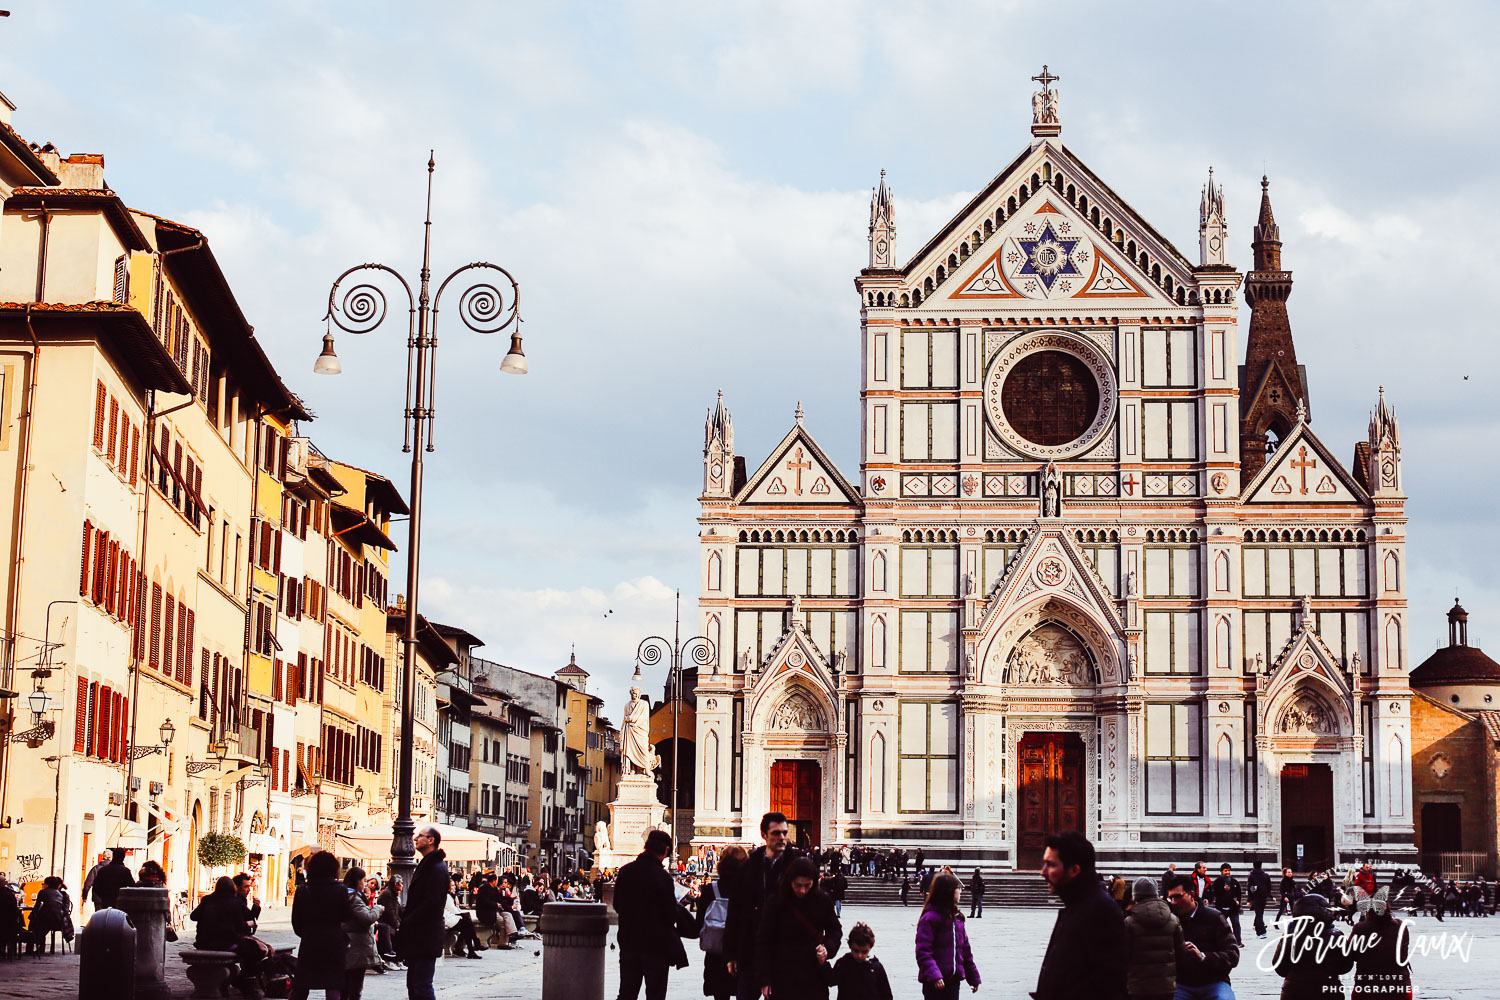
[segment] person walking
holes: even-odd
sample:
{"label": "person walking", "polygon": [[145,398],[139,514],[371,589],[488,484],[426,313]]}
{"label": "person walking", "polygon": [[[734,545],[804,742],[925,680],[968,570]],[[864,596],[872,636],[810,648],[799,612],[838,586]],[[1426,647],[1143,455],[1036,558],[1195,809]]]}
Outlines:
{"label": "person walking", "polygon": [[900,900],[903,907],[908,906],[911,887],[911,879],[904,873],[901,877],[900,894]]}
{"label": "person walking", "polygon": [[1079,832],[1067,831],[1047,836],[1041,872],[1050,892],[1064,903],[1057,916],[1039,973],[1034,1000],[1119,1000],[1124,996],[1126,963],[1123,915],[1111,896],[1103,889],[1096,874],[1094,846]]}
{"label": "person walking", "polygon": [[729,972],[725,943],[725,925],[735,880],[748,858],[748,852],[737,844],[725,848],[717,863],[717,881],[705,884],[696,901],[695,921],[700,947],[703,952],[703,995],[718,1000],[732,1000],[737,991],[737,977]]}
{"label": "person walking", "polygon": [[956,876],[945,874],[936,877],[933,881],[916,928],[915,949],[919,980],[922,986],[924,1000],[957,1000],[961,984],[967,980],[972,992],[977,992],[982,980],[974,962],[960,902],[960,885]]}
{"label": "person walking", "polygon": [[831,973],[829,963],[841,945],[842,929],[832,901],[816,887],[818,868],[808,857],[799,857],[790,862],[775,894],[765,905],[756,937],[754,970],[756,991],[763,997],[773,997],[777,1000],[827,1000]]}
{"label": "person walking", "polygon": [[1176,878],[1177,872],[1175,863],[1170,863],[1161,878],[1158,885],[1160,897],[1164,898],[1169,884]]}
{"label": "person walking", "polygon": [[1247,878],[1247,891],[1250,905],[1254,914],[1254,931],[1258,937],[1265,938],[1267,931],[1264,919],[1264,910],[1269,900],[1272,887],[1269,875],[1263,870],[1261,861],[1256,860]]}
{"label": "person walking", "polygon": [[1210,894],[1212,905],[1227,917],[1233,930],[1236,943],[1242,947],[1243,943],[1240,921],[1242,891],[1238,880],[1233,878],[1230,864],[1221,864],[1220,875],[1211,883]]}
{"label": "person walking", "polygon": [[406,967],[408,1000],[435,1000],[432,982],[436,961],[443,951],[446,931],[444,917],[450,881],[444,852],[440,847],[441,835],[435,827],[425,825],[413,835],[414,848],[422,856],[412,874],[397,936],[397,952]]}
{"label": "person walking", "polygon": [[1280,895],[1277,915],[1272,925],[1279,926],[1282,916],[1290,914],[1291,908],[1301,893],[1300,889],[1290,867],[1284,867],[1279,887]]}
{"label": "person walking", "polygon": [[755,969],[757,936],[764,906],[776,894],[783,876],[792,862],[803,856],[802,852],[788,844],[789,823],[782,812],[769,812],[762,817],[760,825],[763,845],[751,852],[733,887],[726,929],[726,956],[730,973],[738,977],[738,1000],[751,1000],[760,993]]}
{"label": "person walking", "polygon": [[1219,912],[1200,900],[1194,889],[1192,875],[1177,878],[1169,889],[1167,900],[1182,927],[1185,940],[1184,952],[1177,961],[1175,1000],[1233,1000],[1234,994],[1230,985],[1230,973],[1239,963],[1240,951],[1228,922]]}
{"label": "person walking", "polygon": [[346,873],[343,882],[350,898],[350,915],[344,920],[342,928],[347,940],[344,967],[344,982],[341,1000],[360,1000],[367,970],[375,970],[384,973],[384,965],[376,950],[374,928],[380,913],[380,906],[368,903],[364,883],[367,873],[356,865]]}
{"label": "person walking", "polygon": [[125,864],[126,849],[116,847],[111,850],[111,861],[95,874],[92,886],[92,901],[96,910],[114,907],[119,889],[136,885],[135,878]]}
{"label": "person walking", "polygon": [[295,983],[291,994],[292,1000],[305,1000],[311,990],[322,990],[327,1000],[341,1000],[345,982],[347,942],[343,924],[355,914],[348,889],[338,881],[338,860],[328,851],[318,851],[307,861],[307,881],[294,895],[291,917],[292,929],[299,939]]}
{"label": "person walking", "polygon": [[1402,921],[1395,918],[1389,907],[1389,890],[1382,888],[1368,898],[1357,898],[1356,907],[1359,917],[1347,938],[1360,946],[1347,948],[1354,956],[1354,981],[1350,1000],[1367,1000],[1397,998],[1408,1000],[1413,994],[1408,949],[1402,946]]}
{"label": "person walking", "polygon": [[842,872],[841,867],[836,860],[833,874],[824,881],[824,890],[834,905],[836,914],[841,916],[843,903],[848,887],[848,879]]}
{"label": "person walking", "polygon": [[613,904],[619,916],[618,938],[620,977],[619,1000],[637,1000],[644,981],[646,1000],[665,1000],[670,967],[683,968],[687,966],[687,956],[678,934],[678,910],[672,878],[663,865],[672,848],[672,836],[665,831],[653,828],[647,835],[642,853],[633,861],[621,867],[616,877]]}
{"label": "person walking", "polygon": [[1273,968],[1283,979],[1280,1000],[1322,1000],[1343,995],[1340,977],[1353,967],[1353,955],[1339,945],[1327,899],[1316,893],[1309,893],[1298,900],[1293,910],[1293,919],[1286,933],[1277,941],[1273,957]]}
{"label": "person walking", "polygon": [[983,918],[983,900],[986,886],[980,870],[975,867],[969,883],[969,889],[971,897],[971,905],[969,917],[973,919]]}
{"label": "person walking", "polygon": [[1180,923],[1164,900],[1159,898],[1155,880],[1145,876],[1134,882],[1132,888],[1133,901],[1124,919],[1126,958],[1126,992],[1130,1000],[1171,1000],[1175,993],[1177,957],[1185,951],[1185,940]]}

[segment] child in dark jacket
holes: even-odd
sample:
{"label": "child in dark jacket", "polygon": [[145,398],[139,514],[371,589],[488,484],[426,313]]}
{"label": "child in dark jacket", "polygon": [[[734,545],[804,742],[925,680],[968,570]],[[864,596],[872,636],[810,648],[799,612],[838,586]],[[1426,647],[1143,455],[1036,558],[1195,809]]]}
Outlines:
{"label": "child in dark jacket", "polygon": [[832,982],[837,988],[836,1000],[892,1000],[893,995],[886,972],[878,959],[869,954],[876,940],[872,930],[867,924],[857,923],[848,936],[849,952],[836,962],[832,971]]}

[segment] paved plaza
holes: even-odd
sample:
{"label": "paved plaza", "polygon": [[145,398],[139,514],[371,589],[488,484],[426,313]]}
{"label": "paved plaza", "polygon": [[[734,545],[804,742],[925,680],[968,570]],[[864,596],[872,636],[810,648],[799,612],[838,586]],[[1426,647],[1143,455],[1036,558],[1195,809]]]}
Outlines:
{"label": "paved plaza", "polygon": [[[1418,999],[1495,997],[1500,979],[1500,917],[1452,918],[1443,923],[1425,917],[1414,920],[1416,934],[1434,936],[1447,931],[1450,943],[1461,934],[1468,961],[1459,954],[1415,956],[1413,962]],[[983,984],[980,997],[1025,998],[1033,988],[1054,917],[1051,911],[1028,909],[993,909],[969,925]],[[435,982],[439,998],[494,998],[498,1000],[534,1000],[541,995],[541,942],[529,940],[508,951],[485,951],[479,960],[447,959],[439,964]],[[845,931],[861,920],[871,925],[877,936],[875,952],[886,966],[897,998],[919,998],[912,944],[918,908],[847,906],[844,911]],[[72,955],[0,963],[0,997],[21,999],[74,997],[77,993],[77,957]],[[1282,981],[1276,975],[1256,967],[1257,954],[1266,947],[1263,965],[1269,966],[1269,936],[1262,941],[1250,939],[1233,983],[1238,998],[1278,997]],[[694,1000],[702,996],[701,952],[688,940],[690,968],[672,973],[668,1000]],[[364,995],[367,1000],[405,1000],[404,975],[394,973],[367,977]],[[263,936],[279,947],[296,943],[284,916],[263,921]],[[618,990],[617,954],[612,929],[607,961],[605,997],[613,1000]],[[179,960],[169,954],[174,997],[186,997],[190,990]],[[185,945],[169,945],[170,953]]]}

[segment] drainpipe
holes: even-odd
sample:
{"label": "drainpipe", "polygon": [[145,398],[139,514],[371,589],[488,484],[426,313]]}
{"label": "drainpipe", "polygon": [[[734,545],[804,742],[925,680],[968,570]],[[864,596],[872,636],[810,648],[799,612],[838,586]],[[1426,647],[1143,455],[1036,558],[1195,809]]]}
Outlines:
{"label": "drainpipe", "polygon": [[[6,632],[9,642],[3,665],[3,686],[10,687],[14,675],[15,651],[19,613],[19,598],[24,560],[23,542],[26,520],[26,502],[30,471],[30,452],[38,378],[40,346],[32,321],[32,304],[27,304],[24,313],[24,321],[33,346],[26,396],[24,417],[25,422],[18,462],[19,481],[12,516],[13,531],[8,589],[9,597],[6,621]],[[11,742],[7,738],[0,742],[0,818],[9,824],[7,809]],[[47,224],[44,220],[41,247],[42,259],[45,263]],[[43,288],[42,277],[38,275],[38,302]],[[15,718],[15,705],[10,710],[11,719]]]}

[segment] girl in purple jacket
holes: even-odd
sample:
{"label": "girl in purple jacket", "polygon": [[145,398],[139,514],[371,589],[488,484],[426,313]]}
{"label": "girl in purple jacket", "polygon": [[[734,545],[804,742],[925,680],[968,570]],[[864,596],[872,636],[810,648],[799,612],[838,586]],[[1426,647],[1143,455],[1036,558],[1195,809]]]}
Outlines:
{"label": "girl in purple jacket", "polygon": [[977,992],[981,979],[974,962],[962,912],[959,905],[960,883],[952,874],[943,874],[934,879],[916,929],[915,947],[919,978],[922,984],[924,1000],[956,1000],[961,982],[968,981],[972,991]]}

